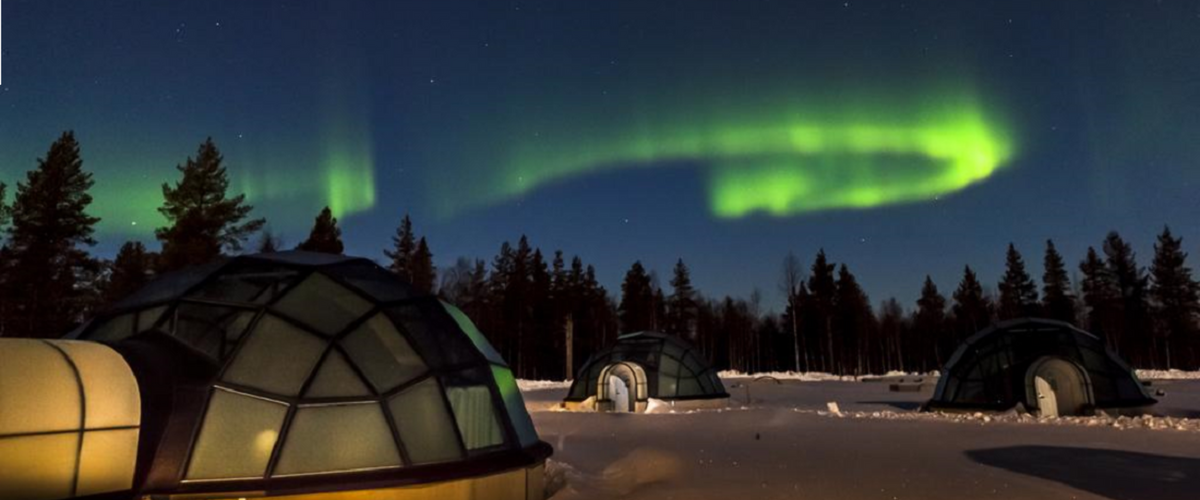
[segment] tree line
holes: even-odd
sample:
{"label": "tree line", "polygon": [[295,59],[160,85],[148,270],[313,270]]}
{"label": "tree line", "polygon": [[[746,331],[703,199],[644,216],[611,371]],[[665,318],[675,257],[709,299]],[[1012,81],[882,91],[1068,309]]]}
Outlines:
{"label": "tree line", "polygon": [[[1022,254],[1010,243],[1006,251],[1004,273],[993,293],[968,265],[948,298],[927,275],[911,310],[892,297],[874,306],[847,264],[832,262],[822,249],[807,266],[791,253],[782,260],[778,286],[786,300],[783,313],[763,311],[761,294],[755,290],[748,298],[705,296],[693,287],[689,266],[678,259],[665,286],[639,260],[627,270],[618,293],[611,293],[598,283],[595,268],[558,250],[546,254],[521,235],[516,244],[504,241],[491,261],[462,258],[438,272],[428,240],[417,236],[409,216],[402,217],[381,264],[418,289],[456,304],[478,325],[521,378],[569,379],[590,355],[611,344],[619,333],[652,329],[678,335],[696,344],[717,367],[748,371],[791,370],[851,374],[933,370],[944,364],[963,339],[998,321],[1032,315],[1074,323],[1103,338],[1107,345],[1137,367],[1200,368],[1200,287],[1187,264],[1182,240],[1165,227],[1158,236],[1149,268],[1140,266],[1130,244],[1112,231],[1077,264],[1081,279],[1072,284],[1070,269],[1051,241],[1045,241],[1040,287],[1028,273]],[[16,187],[12,205],[5,203],[7,187],[0,183],[0,220],[6,239],[0,250],[0,336],[41,337],[60,336],[91,315],[139,289],[156,275],[240,252],[271,252],[285,249],[241,194],[230,194],[228,177],[221,152],[210,138],[178,167],[179,179],[162,185],[164,226],[154,231],[161,250],[153,252],[137,241],[126,242],[111,261],[91,256],[97,218],[88,214],[93,177],[84,169],[79,145],[71,132],[64,132]],[[337,219],[327,206],[316,217],[310,234],[296,249],[339,254],[344,250]]]}

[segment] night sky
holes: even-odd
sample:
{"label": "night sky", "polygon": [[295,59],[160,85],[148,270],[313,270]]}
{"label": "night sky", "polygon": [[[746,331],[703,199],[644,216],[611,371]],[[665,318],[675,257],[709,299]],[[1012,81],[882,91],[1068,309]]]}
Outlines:
{"label": "night sky", "polygon": [[13,186],[63,130],[74,129],[96,183],[93,213],[103,218],[97,254],[110,256],[126,238],[153,242],[162,182],[177,180],[175,169],[209,135],[223,150],[232,181],[290,246],[304,238],[319,208],[329,204],[340,219],[348,253],[379,258],[402,214],[410,213],[443,269],[460,256],[492,258],[501,242],[526,234],[546,252],[561,249],[596,265],[603,283],[615,292],[626,268],[637,258],[656,270],[664,287],[675,258],[685,259],[702,293],[744,295],[760,287],[770,307],[780,302],[776,288],[780,260],[790,250],[807,262],[823,246],[835,262],[847,262],[875,301],[894,295],[910,306],[927,272],[948,295],[969,263],[993,286],[1001,272],[1005,245],[1012,240],[1039,277],[1043,241],[1052,237],[1072,265],[1113,228],[1134,242],[1142,264],[1148,264],[1154,234],[1168,223],[1196,256],[1200,245],[1200,1],[855,1],[377,2],[224,2],[2,1],[3,84],[0,88],[0,179]]}

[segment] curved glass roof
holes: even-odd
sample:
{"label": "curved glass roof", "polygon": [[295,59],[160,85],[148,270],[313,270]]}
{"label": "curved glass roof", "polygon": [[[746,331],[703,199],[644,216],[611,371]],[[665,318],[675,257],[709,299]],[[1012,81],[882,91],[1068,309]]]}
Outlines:
{"label": "curved glass roof", "polygon": [[645,371],[648,386],[646,397],[666,400],[724,398],[728,396],[716,370],[706,361],[703,354],[694,346],[675,336],[653,332],[638,332],[620,336],[614,346],[591,357],[581,368],[572,384],[566,400],[571,401],[582,401],[597,394],[600,374],[605,368],[615,363],[628,362],[637,364]]}
{"label": "curved glass roof", "polygon": [[980,332],[963,342],[944,367],[933,397],[928,406],[934,408],[968,408],[1007,409],[1025,401],[1027,372],[1034,363],[1047,356],[1062,358],[1075,364],[1085,371],[1091,387],[1095,406],[1099,408],[1143,406],[1157,402],[1147,395],[1132,369],[1105,346],[1102,340],[1065,322],[1027,318],[1001,322]]}
{"label": "curved glass roof", "polygon": [[183,464],[180,482],[194,491],[207,484],[252,481],[267,490],[281,480],[327,474],[377,473],[470,461],[541,446],[509,367],[461,310],[434,297],[421,295],[370,260],[297,252],[238,257],[211,265],[165,275],[71,335],[77,338],[113,343],[149,333],[170,336],[220,366],[189,444],[172,460]]}

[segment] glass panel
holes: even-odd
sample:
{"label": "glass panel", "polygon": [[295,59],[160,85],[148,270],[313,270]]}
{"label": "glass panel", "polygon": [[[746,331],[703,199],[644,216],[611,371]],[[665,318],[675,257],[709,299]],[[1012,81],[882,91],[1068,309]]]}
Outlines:
{"label": "glass panel", "polygon": [[286,405],[216,389],[213,395],[196,442],[186,476],[187,479],[210,479],[262,477],[276,441],[287,410]]}
{"label": "glass panel", "polygon": [[168,306],[164,305],[137,312],[137,332],[140,333],[152,329],[168,308]]}
{"label": "glass panel", "polygon": [[232,382],[287,396],[297,395],[325,348],[325,341],[267,313],[258,323],[225,373],[223,379]]}
{"label": "glass panel", "polygon": [[402,442],[409,458],[415,464],[423,464],[455,460],[462,457],[462,450],[453,426],[453,420],[446,410],[446,404],[436,378],[429,378],[410,387],[399,393],[389,401],[389,409],[396,422]]}
{"label": "glass panel", "polygon": [[409,299],[416,296],[411,286],[399,280],[395,275],[373,263],[365,262],[353,262],[323,270],[329,274],[337,277],[349,283],[380,302],[386,302]]}
{"label": "glass panel", "polygon": [[693,373],[702,373],[707,367],[705,361],[701,359],[696,351],[690,351],[682,359],[684,366]]}
{"label": "glass panel", "polygon": [[403,328],[407,337],[422,354],[426,364],[433,368],[471,364],[484,361],[477,348],[466,336],[459,334],[459,327],[440,304],[434,300],[388,309],[388,315],[398,327]]}
{"label": "glass panel", "polygon": [[296,474],[343,471],[393,466],[401,466],[401,460],[391,431],[378,404],[372,403],[331,406],[299,407],[290,427],[279,461],[274,471],[277,476]]}
{"label": "glass panel", "polygon": [[332,280],[323,274],[314,272],[275,304],[274,308],[321,332],[332,335],[338,333],[349,323],[367,313],[372,305],[357,294]]}
{"label": "glass panel", "polygon": [[[236,340],[254,316],[253,312],[235,308],[187,303],[181,303],[176,309],[175,336],[192,347],[217,359],[222,358],[222,349],[228,344],[227,340]],[[223,350],[229,352],[229,348]]]}
{"label": "glass panel", "polygon": [[685,349],[681,346],[672,342],[664,342],[663,353],[667,356],[674,358],[677,360],[682,359],[684,355]]}
{"label": "glass panel", "polygon": [[690,377],[688,378],[681,378],[679,381],[679,387],[678,396],[682,397],[702,395],[701,387],[696,379]]}
{"label": "glass panel", "polygon": [[337,350],[332,350],[318,369],[315,378],[304,396],[309,398],[332,397],[367,396],[371,394],[369,389]]}
{"label": "glass panel", "polygon": [[138,429],[126,430],[92,431],[84,433],[81,454],[76,497],[131,489],[137,455]]}
{"label": "glass panel", "polygon": [[676,397],[678,390],[678,378],[660,372],[658,379],[658,393],[656,397],[661,398],[665,398]]}
{"label": "glass panel", "polygon": [[427,368],[423,360],[413,349],[406,338],[397,331],[391,321],[385,315],[377,314],[357,328],[340,342],[352,361],[359,368],[378,391],[385,392],[403,383],[411,380],[427,372]]}
{"label": "glass panel", "polygon": [[111,318],[107,320],[87,336],[88,340],[114,342],[132,336],[134,327],[133,322],[134,314],[128,313]]}
{"label": "glass panel", "polygon": [[509,417],[516,431],[522,447],[528,447],[538,442],[538,437],[519,390],[512,372],[508,368],[492,365],[492,371]]}
{"label": "glass panel", "polygon": [[490,389],[485,385],[463,385],[447,387],[446,393],[454,413],[456,422],[463,439],[464,444],[468,450],[473,450],[498,445],[504,442],[503,432],[498,422]]}
{"label": "glass panel", "polygon": [[127,426],[137,426],[140,422],[140,395],[136,380],[125,361],[120,354],[105,346],[88,342],[60,341],[51,341],[67,353],[73,362],[81,380],[85,399],[85,428],[93,428]]}
{"label": "glass panel", "polygon": [[78,448],[79,434],[75,433],[42,435],[0,439],[0,499],[58,499],[71,497],[71,488],[75,473],[75,459]]}
{"label": "glass panel", "polygon": [[482,333],[476,327],[472,321],[459,309],[453,305],[443,301],[439,301],[445,309],[455,321],[459,327],[468,337],[477,349],[484,354],[485,358],[492,363],[507,366],[507,364]]}
{"label": "glass panel", "polygon": [[[29,339],[5,339],[0,345],[0,391],[0,433],[7,434],[69,430],[79,430],[81,416],[80,390],[76,376],[60,352],[42,341]],[[15,406],[21,411],[12,411]]]}
{"label": "glass panel", "polygon": [[225,259],[219,259],[207,264],[189,267],[160,276],[130,296],[118,302],[114,307],[117,308],[130,307],[164,301],[179,296],[203,280],[226,263]]}
{"label": "glass panel", "polygon": [[268,264],[239,264],[236,269],[227,269],[215,276],[191,297],[230,302],[237,302],[263,304],[272,300],[298,277],[297,271]]}

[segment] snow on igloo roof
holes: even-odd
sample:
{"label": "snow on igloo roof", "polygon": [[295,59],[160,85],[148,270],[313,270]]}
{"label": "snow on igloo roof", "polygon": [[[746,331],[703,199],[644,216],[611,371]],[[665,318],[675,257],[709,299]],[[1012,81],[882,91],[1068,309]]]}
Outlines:
{"label": "snow on igloo roof", "polygon": [[182,483],[257,480],[269,485],[295,477],[369,471],[381,471],[455,462],[528,449],[540,444],[509,367],[463,312],[433,296],[422,295],[370,260],[294,252],[237,257],[219,263],[162,277],[157,282],[74,333],[77,338],[116,344],[148,335],[171,337],[219,366],[186,456],[177,458],[183,465]]}
{"label": "snow on igloo roof", "polygon": [[658,399],[693,399],[722,398],[729,397],[715,370],[696,347],[676,336],[655,332],[644,331],[621,335],[611,348],[594,354],[581,368],[571,386],[566,401],[581,401],[596,394],[601,373],[610,363],[629,362],[639,365],[645,372],[648,392],[646,397]]}

